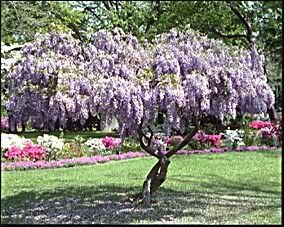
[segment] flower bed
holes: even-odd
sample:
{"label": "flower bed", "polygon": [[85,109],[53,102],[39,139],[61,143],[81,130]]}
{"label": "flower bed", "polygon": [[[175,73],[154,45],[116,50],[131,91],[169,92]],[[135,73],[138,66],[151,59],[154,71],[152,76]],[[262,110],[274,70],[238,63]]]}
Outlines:
{"label": "flower bed", "polygon": [[[149,155],[142,152],[129,152],[121,154],[116,154],[105,156],[98,155],[91,157],[84,157],[72,159],[64,159],[56,161],[25,161],[11,162],[1,163],[1,170],[9,171],[10,170],[16,170],[39,169],[55,168],[62,167],[68,167],[78,165],[83,165],[103,163],[108,162],[114,160],[122,160],[140,157],[149,156]],[[212,148],[201,150],[181,150],[176,153],[179,155],[201,154],[212,153],[221,153],[233,151],[237,152],[246,151],[270,150],[280,149],[275,147],[261,146],[242,146],[234,149],[226,147],[224,148]]]}

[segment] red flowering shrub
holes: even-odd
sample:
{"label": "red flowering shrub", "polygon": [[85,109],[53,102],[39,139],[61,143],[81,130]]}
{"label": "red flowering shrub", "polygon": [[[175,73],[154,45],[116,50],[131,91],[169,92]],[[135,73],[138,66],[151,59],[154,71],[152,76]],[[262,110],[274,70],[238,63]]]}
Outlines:
{"label": "red flowering shrub", "polygon": [[21,148],[15,145],[9,148],[8,149],[6,153],[4,154],[4,158],[5,158],[9,160],[30,160],[34,161],[43,160],[46,156],[46,152],[45,148],[38,145],[30,144],[32,143],[27,143],[24,148]]}
{"label": "red flowering shrub", "polygon": [[219,147],[221,143],[221,135],[206,135],[207,139],[207,142],[216,147]]}

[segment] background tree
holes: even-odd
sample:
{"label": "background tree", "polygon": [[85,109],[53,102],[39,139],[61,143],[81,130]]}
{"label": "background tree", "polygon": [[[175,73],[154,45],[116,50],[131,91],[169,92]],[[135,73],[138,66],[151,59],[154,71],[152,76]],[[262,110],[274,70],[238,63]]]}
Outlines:
{"label": "background tree", "polygon": [[75,37],[79,38],[79,31],[84,31],[84,21],[85,15],[81,12],[73,8],[68,2],[60,1],[1,1],[1,40],[4,44],[9,45],[16,43],[22,44],[28,42],[33,41],[36,33],[44,34],[50,31],[56,31],[67,32],[72,31]]}

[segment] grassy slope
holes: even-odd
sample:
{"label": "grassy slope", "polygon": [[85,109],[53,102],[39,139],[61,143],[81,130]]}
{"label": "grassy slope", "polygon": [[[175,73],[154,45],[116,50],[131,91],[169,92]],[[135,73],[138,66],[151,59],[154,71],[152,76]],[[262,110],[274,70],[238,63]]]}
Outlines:
{"label": "grassy slope", "polygon": [[30,223],[34,222],[43,223],[203,223],[208,224],[219,223],[238,223],[263,224],[280,223],[281,203],[281,151],[250,152],[180,156],[173,157],[169,170],[168,179],[155,194],[154,201],[151,205],[143,207],[139,206],[133,209],[133,205],[122,202],[128,195],[139,191],[145,176],[155,162],[155,159],[148,157],[123,161],[119,161],[90,166],[44,170],[2,172],[1,204],[2,214],[2,222]]}

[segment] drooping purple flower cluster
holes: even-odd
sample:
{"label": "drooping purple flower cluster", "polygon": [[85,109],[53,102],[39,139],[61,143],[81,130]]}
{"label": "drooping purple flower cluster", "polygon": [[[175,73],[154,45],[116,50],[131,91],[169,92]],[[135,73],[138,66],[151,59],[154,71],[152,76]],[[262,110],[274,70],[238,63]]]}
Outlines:
{"label": "drooping purple flower cluster", "polygon": [[154,61],[154,66],[156,79],[160,81],[159,93],[163,100],[160,100],[161,108],[167,112],[167,126],[182,130],[184,126],[193,115],[198,117],[202,116],[211,115],[218,117],[222,120],[226,116],[230,116],[234,118],[236,115],[236,107],[239,107],[242,113],[258,113],[265,112],[274,102],[274,97],[272,92],[267,83],[263,70],[263,59],[254,48],[253,54],[245,50],[227,46],[221,41],[210,39],[195,32],[186,28],[181,32],[174,29],[168,33],[163,34],[156,38],[154,47],[157,58]]}
{"label": "drooping purple flower cluster", "polygon": [[114,117],[118,122],[120,135],[122,139],[127,135],[136,134],[140,125],[145,126],[157,119],[158,111],[166,113],[165,123],[168,136],[173,128],[183,133],[186,127],[193,117],[198,119],[207,115],[213,115],[223,120],[225,116],[235,117],[237,106],[244,113],[264,113],[274,102],[273,92],[268,85],[263,72],[263,58],[253,49],[253,54],[249,51],[227,46],[221,41],[210,39],[186,27],[183,31],[173,30],[156,37],[152,43],[145,43],[141,45],[134,36],[125,33],[118,29],[111,31],[102,30],[95,33],[88,43],[80,43],[69,36],[52,33],[44,37],[37,38],[33,43],[24,48],[22,60],[9,75],[9,99],[7,103],[7,108],[12,114],[12,120],[27,122],[30,118],[34,127],[42,129],[53,129],[58,125],[62,128],[66,127],[68,120],[85,123],[88,117],[100,113],[102,117],[102,123],[110,122]]}
{"label": "drooping purple flower cluster", "polygon": [[[89,78],[85,78],[83,65],[85,61],[83,55],[83,51],[78,42],[67,35],[60,35],[56,33],[51,33],[44,37],[39,37],[32,43],[27,45],[23,48],[22,59],[19,63],[14,66],[14,70],[7,75],[8,82],[8,91],[9,99],[5,106],[11,113],[11,121],[16,123],[22,121],[26,123],[30,119],[34,128],[47,130],[54,129],[56,124],[62,127],[66,125],[68,118],[75,120],[83,120],[87,117],[84,115],[86,103],[79,90],[80,82],[84,83]],[[89,80],[87,85],[91,86]]]}

